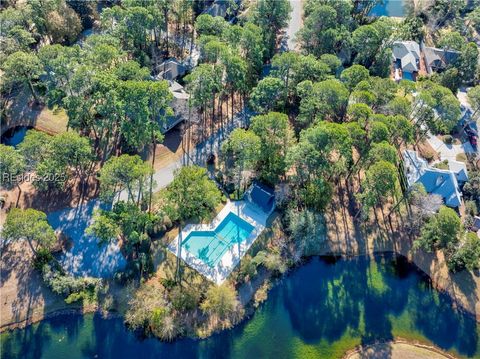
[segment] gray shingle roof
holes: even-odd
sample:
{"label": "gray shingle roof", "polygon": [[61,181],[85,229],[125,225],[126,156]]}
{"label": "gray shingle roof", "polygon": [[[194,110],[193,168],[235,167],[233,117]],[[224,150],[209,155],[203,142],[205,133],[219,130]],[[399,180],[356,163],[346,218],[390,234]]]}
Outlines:
{"label": "gray shingle roof", "polygon": [[182,76],[186,73],[186,69],[184,65],[183,65],[175,59],[169,59],[158,65],[156,69],[159,73],[159,77],[169,81],[173,81]]}
{"label": "gray shingle roof", "polygon": [[191,122],[197,122],[196,108],[189,108],[189,101],[190,95],[186,92],[184,90],[183,86],[174,81],[170,81],[169,89],[173,97],[173,99],[169,106],[173,109],[173,115],[168,117],[165,122],[162,126],[162,132],[164,133],[168,131],[183,120],[188,120],[190,115]]}
{"label": "gray shingle roof", "polygon": [[425,47],[423,50],[425,60],[425,64],[429,73],[433,71],[443,70],[450,64],[454,62],[459,58],[460,52],[451,50],[446,50],[430,47]]}
{"label": "gray shingle roof", "polygon": [[394,60],[400,60],[401,64],[402,70],[406,72],[418,72],[418,62],[420,58],[420,48],[417,42],[411,41],[393,41],[392,54]]}

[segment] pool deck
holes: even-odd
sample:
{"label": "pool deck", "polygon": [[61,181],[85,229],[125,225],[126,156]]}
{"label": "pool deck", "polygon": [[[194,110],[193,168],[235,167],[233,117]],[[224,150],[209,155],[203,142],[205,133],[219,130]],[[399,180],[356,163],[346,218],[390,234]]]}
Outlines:
{"label": "pool deck", "polygon": [[[220,212],[209,224],[192,224],[186,225],[183,229],[168,246],[167,248],[177,256],[182,259],[192,268],[196,270],[210,280],[219,285],[224,282],[228,276],[238,264],[250,247],[265,228],[267,220],[269,215],[264,212],[259,208],[252,204],[242,200],[240,201],[228,201],[224,208]],[[253,226],[254,230],[250,234],[242,243],[233,246],[227,250],[215,266],[211,267],[179,244],[193,231],[213,231],[225,218],[231,212],[233,213]]]}

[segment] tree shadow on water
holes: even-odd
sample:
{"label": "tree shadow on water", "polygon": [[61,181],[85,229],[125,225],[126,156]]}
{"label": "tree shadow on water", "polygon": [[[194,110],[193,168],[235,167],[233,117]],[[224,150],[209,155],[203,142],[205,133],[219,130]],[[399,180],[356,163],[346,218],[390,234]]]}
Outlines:
{"label": "tree shadow on water", "polygon": [[2,335],[1,350],[1,359],[18,358],[33,359],[45,357],[45,352],[47,348],[53,345],[59,345],[66,341],[68,343],[75,343],[78,338],[79,331],[83,324],[83,318],[79,315],[63,315],[44,320],[36,324],[27,327],[21,330],[15,330],[6,334]]}
{"label": "tree shadow on water", "polygon": [[[359,257],[347,260],[335,261],[327,261],[315,258],[286,279],[282,289],[283,304],[288,313],[292,327],[300,338],[307,343],[315,344],[325,339],[330,344],[341,339],[347,332],[354,336],[358,335],[363,345],[377,341],[389,341],[394,339],[395,328],[419,333],[439,347],[446,350],[456,350],[462,355],[473,356],[478,352],[478,328],[474,318],[453,308],[450,297],[433,289],[427,277],[403,258],[388,253],[371,257]],[[406,315],[409,323],[397,322],[396,318]]]}
{"label": "tree shadow on water", "polygon": [[410,294],[409,299],[414,302],[415,312],[416,316],[415,325],[417,329],[436,345],[443,349],[448,350],[454,349],[463,355],[469,356],[474,356],[478,350],[478,328],[475,319],[470,315],[452,307],[452,299],[446,294],[440,293],[431,287],[430,283],[419,283],[425,290],[414,292],[417,294]]}
{"label": "tree shadow on water", "polygon": [[363,290],[366,277],[364,268],[353,265],[351,270],[344,266],[345,261],[340,261],[334,264],[323,259],[313,258],[310,263],[300,268],[284,282],[283,289],[284,306],[288,312],[290,319],[293,328],[304,341],[311,344],[317,343],[323,339],[331,343],[340,339],[348,328],[358,328],[360,319],[360,303],[357,299]]}

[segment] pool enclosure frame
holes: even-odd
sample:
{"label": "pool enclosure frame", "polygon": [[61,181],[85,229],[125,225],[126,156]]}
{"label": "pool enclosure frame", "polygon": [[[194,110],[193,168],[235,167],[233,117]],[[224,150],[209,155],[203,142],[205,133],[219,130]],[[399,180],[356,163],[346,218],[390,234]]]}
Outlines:
{"label": "pool enclosure frame", "polygon": [[[192,268],[196,270],[210,280],[217,284],[223,283],[228,276],[238,264],[251,246],[266,227],[266,223],[270,213],[266,213],[254,204],[247,201],[242,200],[238,201],[228,201],[224,208],[220,212],[209,224],[188,224],[182,230],[167,247],[167,249],[187,263]],[[181,245],[192,231],[213,231],[218,227],[230,212],[234,214],[254,227],[252,231],[244,241],[227,249],[223,255],[213,267],[210,266]]]}

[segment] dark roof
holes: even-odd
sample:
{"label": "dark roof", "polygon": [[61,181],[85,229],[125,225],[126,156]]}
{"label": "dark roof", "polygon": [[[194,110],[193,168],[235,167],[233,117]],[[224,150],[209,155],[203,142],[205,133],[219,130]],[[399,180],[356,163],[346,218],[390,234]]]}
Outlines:
{"label": "dark roof", "polygon": [[[214,17],[219,16],[224,18],[228,17],[229,19],[235,15],[237,9],[241,2],[240,0],[236,0],[233,2],[230,0],[215,0],[212,4],[203,11],[204,14],[208,14]],[[231,6],[236,5],[238,6]]]}
{"label": "dark roof", "polygon": [[266,213],[271,213],[275,205],[275,200],[274,191],[272,188],[262,184],[256,181],[252,186],[249,192],[249,200],[253,203],[259,207]]}
{"label": "dark roof", "polygon": [[442,70],[446,68],[449,64],[453,63],[459,58],[460,52],[452,50],[446,50],[430,47],[426,47],[422,50],[424,51],[425,62],[428,70]]}
{"label": "dark roof", "polygon": [[473,221],[473,225],[472,226],[473,230],[478,230],[476,231],[480,230],[480,217],[476,216],[475,216]]}
{"label": "dark roof", "polygon": [[184,89],[181,85],[174,81],[170,81],[169,90],[173,96],[173,100],[171,101],[170,106],[173,111],[173,115],[167,117],[165,122],[161,124],[161,129],[162,133],[166,133],[176,125],[184,120],[188,120],[190,115],[190,121],[194,123],[198,122],[198,117],[196,114],[197,108],[193,106],[190,110],[189,103],[189,95]]}
{"label": "dark roof", "polygon": [[183,65],[175,59],[170,59],[165,61],[161,64],[157,66],[157,70],[159,71],[159,74],[163,79],[171,81],[175,80],[179,77],[183,76],[186,72],[186,69],[184,65]]}

